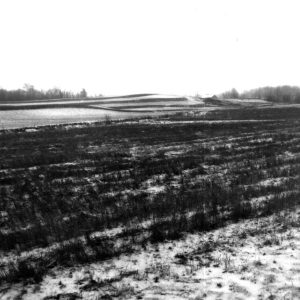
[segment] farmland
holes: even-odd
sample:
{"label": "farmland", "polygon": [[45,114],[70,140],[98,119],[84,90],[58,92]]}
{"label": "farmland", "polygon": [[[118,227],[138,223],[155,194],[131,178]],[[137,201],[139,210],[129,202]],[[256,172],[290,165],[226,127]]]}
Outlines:
{"label": "farmland", "polygon": [[[294,242],[292,255],[299,255],[299,217],[298,213],[300,189],[300,115],[298,107],[250,107],[246,109],[238,107],[207,109],[204,115],[202,110],[177,111],[173,113],[135,119],[71,125],[60,124],[42,127],[22,129],[8,129],[0,132],[0,268],[0,280],[4,288],[0,290],[1,297],[21,297],[29,299],[60,299],[63,295],[85,299],[153,297],[160,299],[196,299],[198,290],[203,285],[199,273],[210,270],[216,277],[233,269],[233,255],[229,248],[235,243],[236,263],[247,265],[236,249],[244,252],[269,239],[269,246],[288,247],[289,240]],[[276,291],[276,285],[266,285],[264,281],[249,282],[247,287],[235,286],[235,294],[245,299],[260,297],[253,290],[260,288],[264,299]],[[299,291],[299,268],[289,272],[293,285],[288,292],[295,296]],[[249,268],[231,275],[246,278],[255,268]],[[226,280],[222,277],[218,291],[227,293]],[[179,285],[172,293],[167,286],[168,279]],[[271,231],[272,223],[281,228],[281,241],[277,231]],[[254,264],[265,264],[253,256],[248,259]],[[269,260],[276,259],[273,252],[265,249]],[[131,109],[139,109],[134,101],[125,105]],[[187,294],[179,294],[185,284],[189,286]],[[105,104],[119,107],[119,100]],[[214,288],[206,286],[208,295]],[[181,100],[176,99],[174,105],[180,105]],[[152,263],[145,263],[150,257]]]}
{"label": "farmland", "polygon": [[215,109],[246,106],[249,107],[254,106],[272,106],[272,104],[262,100],[230,100],[224,101],[209,99],[204,99],[197,96],[193,97],[169,95],[149,94],[137,94],[133,95],[95,98],[73,99],[54,99],[11,101],[0,101],[0,129],[7,129],[38,126],[73,123],[102,121],[108,118],[114,120],[119,120],[131,118],[142,118],[148,116],[154,117],[166,114],[173,114],[179,112],[192,112],[196,111],[204,113]]}

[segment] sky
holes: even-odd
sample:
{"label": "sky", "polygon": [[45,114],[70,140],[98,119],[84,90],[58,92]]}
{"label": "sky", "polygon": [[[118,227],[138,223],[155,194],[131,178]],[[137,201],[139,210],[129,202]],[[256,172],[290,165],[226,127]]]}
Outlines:
{"label": "sky", "polygon": [[57,87],[67,90],[78,91],[85,88],[89,94],[117,95],[135,93],[158,93],[180,95],[210,94],[219,93],[234,87],[240,91],[262,86],[291,85],[300,85],[300,19],[299,15],[300,1],[294,0],[111,0],[0,0],[0,87],[8,89],[22,88],[28,82],[38,89],[46,89]]}

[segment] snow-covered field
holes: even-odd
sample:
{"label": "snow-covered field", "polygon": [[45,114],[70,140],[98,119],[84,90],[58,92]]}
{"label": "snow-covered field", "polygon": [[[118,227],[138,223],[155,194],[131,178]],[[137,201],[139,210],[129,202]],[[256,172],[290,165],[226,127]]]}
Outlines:
{"label": "snow-covered field", "polygon": [[300,299],[300,208],[293,211],[286,211],[267,217],[228,224],[224,227],[205,233],[186,234],[183,238],[177,241],[170,241],[159,244],[148,244],[143,247],[137,247],[135,252],[102,262],[64,268],[56,268],[47,275],[40,284],[26,283],[15,284],[11,286],[2,286],[0,290],[0,298],[4,300],[13,299],[35,300],[44,299],[181,299],[290,299]]}
{"label": "snow-covered field", "polygon": [[111,120],[118,119],[124,119],[144,116],[148,114],[136,112],[122,112],[110,110],[106,110],[87,108],[46,108],[44,109],[30,109],[18,110],[0,111],[0,129],[9,129],[25,127],[31,127],[48,125],[65,124],[83,122],[89,122],[104,121],[108,115]]}
{"label": "snow-covered field", "polygon": [[[208,112],[203,119],[185,114],[104,123],[67,125],[2,131],[0,135],[0,299],[216,299],[276,299],[299,299],[299,254],[300,173],[299,120],[294,118],[283,120],[281,115],[260,115],[258,120],[252,118],[252,109],[250,113],[247,119],[221,119],[205,118],[212,113]],[[67,117],[68,108],[58,110],[54,117]],[[230,110],[221,111],[226,118]]]}
{"label": "snow-covered field", "polygon": [[73,123],[102,121],[108,117],[113,120],[118,119],[123,119],[141,117],[147,116],[148,114],[157,116],[162,114],[188,110],[193,109],[193,105],[200,103],[192,97],[181,97],[169,95],[164,95],[152,94],[152,95],[121,97],[112,97],[100,99],[88,99],[52,100],[31,101],[19,103],[10,103],[0,104],[0,129],[7,129],[38,126]]}
{"label": "snow-covered field", "polygon": [[199,115],[203,112],[214,109],[226,108],[233,106],[270,106],[270,103],[263,100],[256,99],[244,100],[237,99],[223,100],[216,100],[212,103],[199,97],[153,94],[145,94],[143,95],[136,95],[83,99],[63,99],[35,100],[19,102],[5,103],[0,103],[0,129],[8,129],[26,127],[71,123],[78,122],[87,122],[104,121],[107,115],[112,119],[122,119],[139,117],[143,117],[147,115],[156,116],[166,113],[187,112],[195,112]]}

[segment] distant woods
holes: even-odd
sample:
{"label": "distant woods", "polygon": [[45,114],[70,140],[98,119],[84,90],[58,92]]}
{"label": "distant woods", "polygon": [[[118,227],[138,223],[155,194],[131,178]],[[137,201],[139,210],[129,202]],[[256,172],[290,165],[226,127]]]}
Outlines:
{"label": "distant woods", "polygon": [[231,90],[223,93],[218,97],[226,99],[238,99],[236,98],[245,99],[254,98],[267,100],[268,101],[279,103],[300,103],[300,87],[294,86],[279,86],[277,87],[263,87],[246,91],[242,93],[238,93],[238,91],[234,88]]}
{"label": "distant woods", "polygon": [[[250,90],[240,93],[234,88],[219,95],[218,94],[218,98],[223,99],[261,99],[276,103],[300,103],[300,87],[294,86],[285,86],[271,87],[263,87]],[[35,89],[33,85],[25,84],[23,88],[14,90],[8,90],[0,88],[0,102],[8,102],[32,100],[53,99],[76,98],[88,98],[88,93],[84,88],[79,92],[76,93],[74,92],[62,90],[59,88],[54,88],[46,90],[41,90]],[[93,97],[98,97],[103,96],[100,94]]]}
{"label": "distant woods", "polygon": [[77,93],[62,90],[58,88],[54,88],[46,90],[39,90],[35,89],[33,85],[25,84],[23,89],[12,90],[0,89],[0,102],[8,102],[19,101],[30,100],[51,99],[74,98],[87,98],[87,91],[84,89]]}

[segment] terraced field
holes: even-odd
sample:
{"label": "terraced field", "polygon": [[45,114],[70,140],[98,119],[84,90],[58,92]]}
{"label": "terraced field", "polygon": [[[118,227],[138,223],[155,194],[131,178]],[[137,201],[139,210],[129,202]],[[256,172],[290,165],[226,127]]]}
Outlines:
{"label": "terraced field", "polygon": [[173,114],[179,112],[189,112],[196,111],[204,113],[213,109],[217,109],[221,107],[228,108],[246,106],[270,106],[271,104],[262,100],[218,100],[206,98],[168,95],[148,94],[139,94],[126,96],[76,99],[59,99],[0,102],[0,128],[5,129],[40,126],[45,125],[66,124],[70,123],[103,121],[109,118],[113,120],[119,119],[138,118],[148,116],[154,117],[165,114]]}

